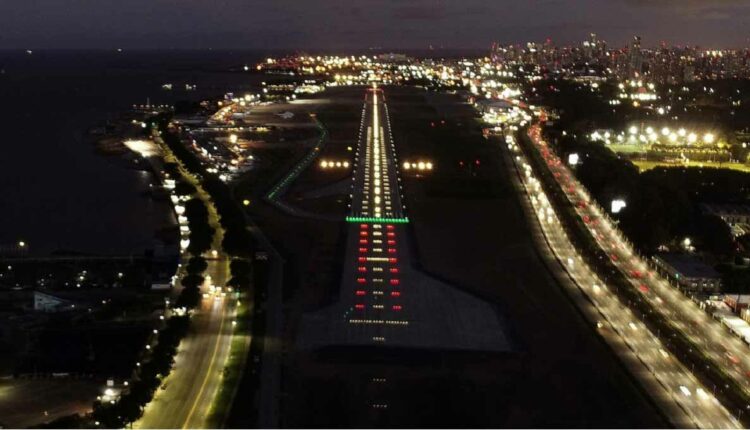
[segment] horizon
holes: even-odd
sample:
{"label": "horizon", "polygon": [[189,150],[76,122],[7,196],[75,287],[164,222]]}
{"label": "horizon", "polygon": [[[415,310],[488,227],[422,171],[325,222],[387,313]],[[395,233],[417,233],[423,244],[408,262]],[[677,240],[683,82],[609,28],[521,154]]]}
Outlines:
{"label": "horizon", "polygon": [[4,13],[0,18],[4,33],[0,38],[0,48],[5,49],[172,49],[305,49],[338,50],[365,49],[376,46],[396,46],[400,49],[427,49],[431,46],[446,49],[483,49],[496,41],[504,45],[551,38],[558,45],[571,45],[585,39],[592,31],[614,46],[623,46],[635,35],[643,36],[643,46],[658,46],[663,42],[672,45],[727,49],[734,49],[750,45],[745,25],[750,17],[750,4],[739,0],[723,0],[711,3],[694,0],[649,2],[642,0],[543,0],[527,4],[504,0],[489,3],[481,0],[411,0],[407,2],[360,0],[349,3],[338,0],[322,0],[302,4],[289,0],[261,3],[224,0],[210,3],[191,1],[180,2],[179,7],[167,0],[135,0],[125,3],[103,0],[94,7],[85,0],[69,0],[65,2],[6,0]]}

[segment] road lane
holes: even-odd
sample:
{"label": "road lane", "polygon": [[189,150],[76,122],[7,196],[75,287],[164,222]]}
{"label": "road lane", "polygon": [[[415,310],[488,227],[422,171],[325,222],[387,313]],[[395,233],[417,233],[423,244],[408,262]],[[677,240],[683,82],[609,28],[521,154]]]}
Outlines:
{"label": "road lane", "polygon": [[[617,297],[584,262],[582,258],[568,238],[531,168],[510,136],[507,144],[513,155],[508,160],[515,168],[519,186],[529,197],[524,201],[528,214],[536,219],[542,240],[538,240],[542,249],[548,251],[561,266],[565,276],[588,298],[588,303],[575,301],[590,319],[594,319],[600,333],[613,348],[654,399],[673,424],[678,427],[716,428],[739,428],[737,421],[683,365],[671,355],[656,336],[626,307],[622,305]],[[592,305],[595,309],[586,309]],[[573,298],[576,293],[571,291]]]}
{"label": "road lane", "polygon": [[[579,217],[584,220],[588,230],[599,246],[611,259],[614,266],[628,279],[631,284],[655,311],[663,315],[675,329],[682,333],[710,360],[736,382],[746,397],[750,396],[750,348],[738,338],[730,333],[720,323],[698,307],[698,305],[672,285],[635,252],[631,244],[616,227],[605,211],[600,208],[588,194],[585,188],[551,150],[541,137],[541,128],[537,125],[530,127],[528,134],[534,146],[544,156],[547,165],[567,199],[570,201]],[[737,416],[750,413],[750,404],[744,409],[733,411]],[[720,390],[727,387],[715,387]]]}
{"label": "road lane", "polygon": [[224,257],[219,259],[209,260],[206,279],[201,289],[205,296],[191,318],[191,331],[180,343],[172,371],[165,379],[152,400],[144,409],[143,416],[133,424],[133,428],[204,428],[213,424],[207,422],[214,399],[221,383],[221,375],[229,354],[232,335],[232,323],[236,310],[236,301],[231,293],[224,296],[211,293],[211,285],[223,286],[228,279],[228,262]]}

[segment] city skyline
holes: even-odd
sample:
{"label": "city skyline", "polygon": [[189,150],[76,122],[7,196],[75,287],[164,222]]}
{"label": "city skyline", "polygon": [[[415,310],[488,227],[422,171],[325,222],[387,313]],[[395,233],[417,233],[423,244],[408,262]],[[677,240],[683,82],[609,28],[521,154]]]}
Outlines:
{"label": "city skyline", "polygon": [[361,0],[354,2],[331,0],[303,3],[287,0],[272,2],[243,2],[231,0],[210,3],[193,1],[180,2],[135,0],[127,3],[108,1],[98,2],[96,7],[83,0],[70,0],[65,2],[8,0],[0,22],[5,31],[0,38],[0,48],[200,48],[344,49],[377,47],[409,49],[430,48],[485,48],[494,42],[515,43],[551,38],[557,44],[577,43],[593,31],[614,46],[624,45],[635,33],[643,37],[644,47],[657,46],[663,42],[678,45],[698,45],[709,48],[734,48],[746,46],[749,39],[743,26],[750,15],[750,4],[736,0],[723,0],[719,2],[618,0],[599,2],[592,0],[547,0],[529,3],[505,1],[489,2],[478,0],[413,0],[405,2]]}

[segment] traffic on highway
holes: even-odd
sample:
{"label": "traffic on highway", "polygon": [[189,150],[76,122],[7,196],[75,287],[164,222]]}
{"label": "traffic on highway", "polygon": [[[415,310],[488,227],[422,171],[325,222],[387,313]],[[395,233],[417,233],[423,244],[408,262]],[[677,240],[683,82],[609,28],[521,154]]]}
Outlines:
{"label": "traffic on highway", "polygon": [[673,286],[644,260],[632,247],[607,214],[589,196],[586,190],[575,178],[568,167],[557,157],[542,138],[540,125],[532,125],[527,132],[534,148],[542,157],[561,194],[569,203],[585,227],[586,231],[609,260],[609,264],[615,268],[637,295],[636,301],[644,308],[644,315],[653,313],[670,328],[684,337],[690,343],[679,343],[680,339],[675,337],[670,343],[689,359],[691,371],[699,371],[711,380],[710,391],[722,394],[731,401],[733,414],[739,419],[750,410],[747,400],[750,396],[750,359],[747,354],[748,346],[732,335],[717,321],[713,319],[694,302]]}
{"label": "traffic on highway", "polygon": [[586,263],[574,245],[569,239],[532,168],[516,143],[513,134],[508,134],[506,139],[511,161],[521,189],[526,195],[528,215],[532,217],[541,232],[540,248],[549,251],[553,260],[558,261],[561,275],[570,279],[572,283],[587,299],[576,302],[595,325],[599,333],[618,354],[676,427],[715,428],[740,428],[739,423],[689,370],[667,350],[660,339],[641,321],[637,315],[621,303],[619,298]]}

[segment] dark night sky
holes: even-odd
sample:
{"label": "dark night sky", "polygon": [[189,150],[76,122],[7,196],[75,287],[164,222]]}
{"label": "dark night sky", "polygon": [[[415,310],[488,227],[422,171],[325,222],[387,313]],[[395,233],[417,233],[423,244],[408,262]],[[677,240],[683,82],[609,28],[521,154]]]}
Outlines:
{"label": "dark night sky", "polygon": [[582,40],[589,32],[595,32],[615,46],[622,44],[634,34],[642,35],[646,46],[656,45],[662,40],[676,44],[697,44],[707,47],[737,47],[750,45],[750,0],[336,0],[0,0],[0,48],[306,48],[310,49],[363,48],[378,46],[389,48],[424,48],[430,45],[457,48],[486,48],[494,40],[513,43],[550,37],[558,43]]}

